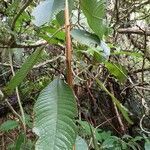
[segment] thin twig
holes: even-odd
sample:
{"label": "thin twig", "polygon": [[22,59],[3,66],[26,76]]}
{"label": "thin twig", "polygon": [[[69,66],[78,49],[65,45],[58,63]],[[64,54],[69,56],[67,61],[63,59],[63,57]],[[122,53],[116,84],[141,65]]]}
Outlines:
{"label": "thin twig", "polygon": [[118,116],[113,116],[115,117],[112,117],[103,122],[97,126],[96,125],[96,129],[99,128],[108,122],[110,123],[110,121],[111,121],[117,117]]}
{"label": "thin twig", "polygon": [[17,116],[19,120],[23,123],[21,116],[16,112],[7,99],[5,99],[6,102],[11,110],[14,114],[15,115]]}
{"label": "thin twig", "polygon": [[136,86],[136,88],[148,91],[150,91],[150,88],[140,87],[141,86]]}
{"label": "thin twig", "polygon": [[[26,134],[26,127],[25,120],[25,116],[24,111],[22,106],[20,97],[18,87],[16,87],[16,91],[17,99],[21,113],[23,126],[24,131]],[[15,76],[15,72],[13,66],[13,62],[11,52],[9,52],[10,68],[11,66],[12,75]]]}
{"label": "thin twig", "polygon": [[[147,47],[147,38],[146,31],[143,32],[145,32],[144,39],[144,53],[142,67],[142,72],[141,76],[142,80],[142,84],[144,84],[144,69],[146,61]],[[144,90],[142,90],[143,94],[144,96]]]}
{"label": "thin twig", "polygon": [[139,69],[138,69],[131,72],[129,72],[129,74],[133,74],[140,73],[143,71],[143,72],[146,71],[150,71],[150,67],[145,68]]}
{"label": "thin twig", "polygon": [[[60,55],[50,60],[47,60],[43,62],[33,66],[33,69],[36,69],[41,67],[49,63],[51,63],[57,60],[62,57],[62,54],[60,54]],[[5,63],[0,63],[0,65],[7,67],[11,67],[11,64]],[[22,67],[18,65],[13,65],[13,68],[19,69]],[[0,75],[1,76],[4,74]],[[8,70],[8,72],[9,72],[9,71]]]}
{"label": "thin twig", "polygon": [[144,114],[140,120],[140,126],[141,130],[145,133],[150,134],[150,131],[145,130],[143,127],[143,120],[146,115]]}
{"label": "thin twig", "polygon": [[[118,33],[127,34],[127,33],[132,34],[146,35],[145,34],[143,31],[136,28],[119,28],[118,31]],[[147,36],[150,36],[150,30],[147,30],[146,33]]]}
{"label": "thin twig", "polygon": [[[117,107],[115,103],[112,104],[114,104],[114,108],[118,121],[118,122],[120,126],[121,133],[125,133],[125,127],[122,120]],[[112,94],[115,96],[113,88],[112,83],[109,83],[110,89]]]}

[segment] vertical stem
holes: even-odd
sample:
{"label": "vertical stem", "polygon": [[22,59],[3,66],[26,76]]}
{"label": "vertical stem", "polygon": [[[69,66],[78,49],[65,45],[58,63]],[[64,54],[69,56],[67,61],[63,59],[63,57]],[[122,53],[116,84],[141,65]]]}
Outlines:
{"label": "vertical stem", "polygon": [[[146,31],[144,31],[145,35],[144,33],[144,53],[142,65],[142,75],[141,73],[142,79],[142,87],[144,84],[144,71],[145,63],[147,52],[147,38]],[[142,90],[143,96],[144,98],[144,90]]]}
{"label": "vertical stem", "polygon": [[[66,41],[66,47],[65,51],[66,57],[66,67],[67,77],[67,81],[68,85],[72,88],[73,84],[72,67],[71,68],[72,55],[72,44],[71,40],[70,31],[71,30],[69,13],[68,0],[66,0],[65,3],[65,25]],[[76,149],[75,146],[74,144],[72,149],[74,150]]]}
{"label": "vertical stem", "polygon": [[[123,134],[125,134],[125,127],[121,118],[121,115],[120,115],[117,107],[115,103],[113,102],[115,114],[116,114],[120,128],[120,132]],[[113,95],[114,97],[115,95],[112,83],[109,83],[110,91]]]}
{"label": "vertical stem", "polygon": [[68,0],[66,0],[65,7],[65,24],[66,40],[66,51],[65,49],[66,57],[66,61],[67,77],[67,82],[70,87],[72,87],[73,83],[72,69],[71,65],[72,57],[72,46],[70,32],[71,29],[69,17],[69,13]]}
{"label": "vertical stem", "polygon": [[[22,106],[20,97],[18,87],[16,87],[16,92],[18,104],[21,112],[21,119],[23,126],[24,131],[26,134],[26,127],[25,120],[25,116],[24,111]],[[13,63],[12,56],[11,52],[9,52],[10,65],[11,67],[12,75],[15,76],[15,72],[13,67]]]}

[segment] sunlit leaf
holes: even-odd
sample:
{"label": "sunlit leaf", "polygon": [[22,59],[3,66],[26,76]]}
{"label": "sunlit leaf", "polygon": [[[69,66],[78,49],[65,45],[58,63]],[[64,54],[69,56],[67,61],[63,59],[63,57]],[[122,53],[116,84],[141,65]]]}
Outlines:
{"label": "sunlit leaf", "polygon": [[110,49],[108,45],[103,41],[100,42],[100,47],[101,47],[103,51],[103,55],[105,58],[109,58],[110,54]]}
{"label": "sunlit leaf", "polygon": [[65,39],[65,32],[61,31],[59,31],[59,33],[57,28],[53,28],[48,26],[46,27],[44,27],[40,29],[40,33],[39,34],[43,33],[44,35],[46,33],[50,40],[51,36],[53,36],[54,39],[58,38],[56,39],[64,41]]}
{"label": "sunlit leaf", "polygon": [[65,0],[46,0],[42,2],[35,8],[34,9],[32,13],[32,16],[34,16],[33,22],[36,26],[40,26],[46,24],[44,23],[48,23],[53,19],[54,15],[58,13],[65,8]]}

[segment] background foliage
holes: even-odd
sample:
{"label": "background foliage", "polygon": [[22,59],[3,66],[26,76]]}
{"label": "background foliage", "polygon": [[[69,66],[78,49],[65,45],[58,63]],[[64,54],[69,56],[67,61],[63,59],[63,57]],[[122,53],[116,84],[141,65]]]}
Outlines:
{"label": "background foliage", "polygon": [[64,14],[65,8],[65,0],[55,0],[35,1],[29,0],[25,1],[17,0],[1,0],[0,3],[0,91],[0,149],[13,149],[17,150],[24,149],[60,149],[71,149],[75,148],[80,150],[93,149],[115,149],[113,150],[130,149],[137,150],[141,149],[150,150],[150,120],[149,115],[150,111],[150,62],[150,30],[149,26],[150,22],[150,4],[149,0],[107,0],[69,0],[70,22],[73,52],[72,63],[73,85],[72,89],[65,83],[66,77],[66,62],[65,47],[66,43],[65,32],[65,18]]}

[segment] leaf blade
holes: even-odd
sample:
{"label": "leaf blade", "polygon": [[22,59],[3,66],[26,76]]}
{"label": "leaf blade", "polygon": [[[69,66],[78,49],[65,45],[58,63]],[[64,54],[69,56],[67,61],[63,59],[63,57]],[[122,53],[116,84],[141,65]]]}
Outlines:
{"label": "leaf blade", "polygon": [[45,23],[49,23],[53,18],[55,14],[59,13],[60,11],[64,9],[65,5],[65,0],[44,0],[46,1],[42,2],[35,8],[34,9],[32,13],[32,16],[34,16],[34,18],[32,22],[37,26],[39,27],[45,24]]}
{"label": "leaf blade", "polygon": [[109,72],[116,77],[119,81],[119,82],[124,83],[126,81],[127,77],[127,72],[124,67],[119,64],[112,63],[108,62],[105,62],[105,65]]}
{"label": "leaf blade", "polygon": [[11,94],[16,87],[21,83],[28,73],[36,63],[38,59],[41,54],[42,50],[42,49],[43,48],[39,49],[30,55],[20,69],[17,71],[15,76],[13,77],[5,88],[5,93],[10,94]]}
{"label": "leaf blade", "polygon": [[35,124],[33,130],[39,137],[38,141],[36,143],[36,150],[41,149],[47,150],[60,149],[60,150],[64,148],[67,149],[71,149],[74,143],[75,143],[76,135],[76,130],[74,117],[75,117],[77,113],[76,102],[75,102],[73,94],[71,90],[63,81],[59,79],[56,79],[48,85],[41,93],[35,105],[34,110],[36,115],[35,116]]}
{"label": "leaf blade", "polygon": [[104,22],[103,20],[105,13],[105,5],[103,0],[102,1],[92,0],[93,1],[89,0],[81,0],[81,8],[83,12],[87,19],[87,21],[91,29],[98,35],[101,40],[106,31],[106,26],[104,26]]}
{"label": "leaf blade", "polygon": [[19,125],[19,123],[17,121],[13,120],[7,120],[7,121],[0,125],[0,131],[6,132],[13,129],[17,128]]}
{"label": "leaf blade", "polygon": [[77,136],[75,146],[76,150],[88,150],[88,146],[85,140],[79,136]]}

